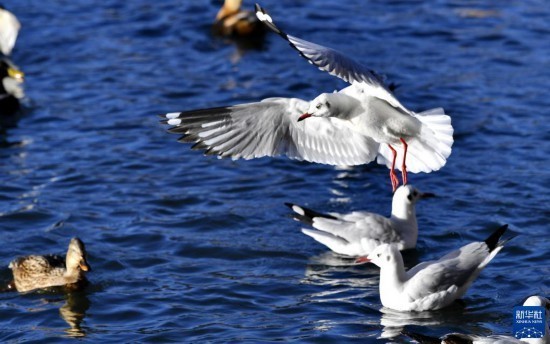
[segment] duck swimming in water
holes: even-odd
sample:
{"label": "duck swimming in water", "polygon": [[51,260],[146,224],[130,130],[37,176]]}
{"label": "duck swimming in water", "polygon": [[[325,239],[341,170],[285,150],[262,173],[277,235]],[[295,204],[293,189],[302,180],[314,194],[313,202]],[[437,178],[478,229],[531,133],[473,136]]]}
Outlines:
{"label": "duck swimming in water", "polygon": [[47,255],[43,256],[37,255],[33,255],[15,258],[8,267],[11,268],[14,277],[13,286],[18,292],[26,292],[36,289],[59,286],[65,286],[71,289],[79,289],[86,284],[85,272],[92,270],[86,259],[86,252],[84,244],[79,238],[71,238],[65,260],[60,256]]}
{"label": "duck swimming in water", "polygon": [[224,4],[217,14],[213,27],[213,32],[218,35],[222,36],[243,37],[250,37],[262,35],[266,31],[264,26],[255,15],[254,11],[245,11],[241,10],[242,0],[225,0]]}

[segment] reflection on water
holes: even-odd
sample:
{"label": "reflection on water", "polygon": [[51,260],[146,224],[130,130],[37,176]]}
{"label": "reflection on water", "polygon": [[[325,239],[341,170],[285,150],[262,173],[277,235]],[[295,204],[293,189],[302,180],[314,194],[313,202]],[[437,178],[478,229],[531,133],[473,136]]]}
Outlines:
{"label": "reflection on water", "polygon": [[[360,333],[349,337],[372,338],[376,335],[371,330],[378,324],[369,318],[379,312],[367,301],[378,291],[378,268],[371,264],[355,264],[355,258],[343,256],[328,251],[321,254],[310,257],[306,266],[303,277],[300,282],[301,284],[311,286],[311,290],[302,298],[310,304],[318,304],[321,309],[339,309],[338,313],[328,317],[324,315],[311,322],[312,329],[319,333],[327,333],[351,326],[360,329]],[[354,320],[350,322],[344,319],[349,314],[354,314]],[[358,310],[361,315],[356,314]]]}
{"label": "reflection on water", "polygon": [[[371,264],[356,264],[354,258],[339,255],[330,251],[318,255],[310,258],[305,271],[305,276],[301,283],[323,285],[347,285],[353,287],[364,287],[378,284],[378,268]],[[377,278],[368,278],[374,274]]]}
{"label": "reflection on water", "polygon": [[[81,325],[86,315],[86,311],[90,308],[91,303],[84,291],[76,291],[68,292],[62,287],[53,287],[34,291],[29,294],[47,295],[53,293],[56,295],[52,298],[48,297],[39,299],[39,305],[34,304],[30,306],[25,307],[25,312],[36,313],[50,309],[49,305],[56,307],[64,301],[64,303],[59,309],[60,316],[70,327],[63,331],[70,337],[82,337],[86,336],[86,331],[82,329]],[[5,293],[13,293],[14,297],[23,297],[26,293],[21,294],[17,292],[12,282],[8,283],[2,282],[0,292]],[[63,293],[64,298],[59,298],[59,293]]]}
{"label": "reflection on water", "polygon": [[[65,300],[64,304],[59,309],[60,316],[70,327],[63,331],[70,337],[82,337],[86,336],[86,332],[82,329],[81,325],[91,304],[89,299],[83,291],[65,292],[62,288],[56,287],[43,290],[46,292],[64,292],[64,299],[54,298],[56,299],[45,299],[41,300],[46,304],[59,304]],[[38,291],[39,294],[44,291]]]}
{"label": "reflection on water", "polygon": [[0,149],[7,148],[14,148],[20,146],[22,146],[24,143],[20,141],[12,141],[8,140],[8,133],[7,129],[3,128],[1,122],[0,124]]}
{"label": "reflection on water", "polygon": [[445,317],[439,312],[430,311],[422,312],[400,312],[384,307],[379,310],[382,313],[380,321],[382,328],[380,338],[392,338],[400,335],[405,326],[412,325],[434,327],[432,326],[443,324]]}
{"label": "reflection on water", "polygon": [[327,267],[325,268],[333,267],[352,266],[356,266],[359,264],[355,264],[355,258],[349,257],[342,255],[340,255],[330,251],[328,251],[321,254],[314,256],[310,257],[307,267],[306,274],[311,268],[318,267]]}
{"label": "reflection on water", "polygon": [[471,332],[480,335],[488,335],[492,333],[491,330],[478,325],[484,322],[496,322],[500,321],[496,315],[487,312],[487,308],[483,301],[479,299],[479,304],[473,307],[469,305],[469,302],[458,300],[450,306],[440,310],[435,311],[413,312],[402,312],[389,309],[384,307],[380,309],[381,316],[380,320],[380,324],[382,328],[380,338],[393,338],[400,335],[402,330],[407,326],[421,326],[427,328],[443,327],[447,328],[451,328],[455,331],[459,331],[463,329],[465,324],[468,324]]}
{"label": "reflection on water", "polygon": [[249,38],[229,37],[225,37],[221,40],[225,44],[232,44],[235,48],[231,55],[229,59],[233,65],[238,64],[245,54],[251,51],[260,51],[265,49],[264,41],[263,37]]}
{"label": "reflection on water", "polygon": [[[378,268],[371,264],[364,265],[356,264],[355,259],[338,255],[330,251],[319,255],[311,257],[307,266],[301,283],[306,284],[318,285],[327,287],[320,291],[309,295],[309,298],[322,302],[329,301],[337,301],[344,302],[352,300],[358,301],[367,295],[361,291],[368,289],[367,293],[371,293],[373,289],[377,290],[378,284]],[[327,288],[330,286],[337,286],[337,289]]]}
{"label": "reflection on water", "polygon": [[81,324],[85,317],[86,313],[90,306],[90,302],[84,292],[74,292],[66,294],[66,302],[59,310],[61,317],[69,324],[70,328],[65,330],[68,336],[73,337],[84,337],[87,333],[81,328]]}

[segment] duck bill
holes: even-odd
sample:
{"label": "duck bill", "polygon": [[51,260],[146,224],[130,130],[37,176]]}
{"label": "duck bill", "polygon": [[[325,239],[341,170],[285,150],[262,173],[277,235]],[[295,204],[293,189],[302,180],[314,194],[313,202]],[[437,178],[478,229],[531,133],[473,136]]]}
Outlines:
{"label": "duck bill", "polygon": [[90,266],[87,262],[87,261],[84,260],[80,262],[79,266],[81,270],[86,272],[91,271],[91,267]]}
{"label": "duck bill", "polygon": [[21,71],[17,69],[13,68],[9,67],[11,68],[8,68],[8,76],[21,82],[24,80],[24,73]]}
{"label": "duck bill", "polygon": [[313,115],[309,113],[305,113],[303,114],[299,117],[297,121],[299,122],[303,120],[312,116]]}
{"label": "duck bill", "polygon": [[371,260],[367,257],[358,257],[355,261],[356,264],[362,264],[371,262]]}

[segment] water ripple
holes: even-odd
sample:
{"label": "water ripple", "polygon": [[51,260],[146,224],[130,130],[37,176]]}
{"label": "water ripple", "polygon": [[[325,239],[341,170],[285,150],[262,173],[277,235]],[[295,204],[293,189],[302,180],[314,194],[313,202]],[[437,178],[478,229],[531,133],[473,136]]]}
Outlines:
{"label": "water ripple", "polygon": [[24,24],[12,59],[26,72],[26,109],[17,127],[2,133],[0,176],[0,220],[4,241],[0,283],[10,280],[9,261],[20,254],[64,252],[69,237],[78,236],[86,243],[92,268],[89,287],[83,293],[65,294],[55,290],[24,294],[0,294],[0,342],[66,342],[69,336],[104,342],[162,341],[225,342],[297,341],[322,343],[406,341],[396,333],[405,325],[435,336],[454,331],[482,334],[511,333],[511,310],[530,294],[549,294],[548,242],[548,147],[550,128],[546,116],[550,47],[541,43],[547,40],[549,8],[541,1],[490,4],[459,0],[443,2],[401,1],[336,3],[323,0],[263,4],[289,33],[347,52],[399,85],[395,94],[410,108],[419,111],[442,105],[452,117],[456,135],[453,152],[445,168],[435,173],[411,176],[413,184],[439,196],[418,205],[420,232],[418,248],[405,254],[407,266],[437,257],[455,247],[486,237],[493,226],[509,222],[511,234],[517,234],[480,276],[461,302],[446,310],[416,314],[395,313],[381,307],[377,289],[378,271],[374,266],[355,266],[351,260],[333,254],[301,233],[283,202],[294,202],[322,210],[341,212],[363,209],[389,215],[391,200],[386,168],[374,165],[342,169],[279,158],[236,162],[207,157],[176,142],[177,136],[167,134],[154,115],[159,113],[248,102],[275,96],[308,98],[343,87],[344,83],[309,67],[281,38],[269,34],[262,46],[252,49],[210,35],[210,24],[220,2],[191,3],[169,0],[154,4],[144,1],[52,2],[47,6],[34,0],[4,3]]}

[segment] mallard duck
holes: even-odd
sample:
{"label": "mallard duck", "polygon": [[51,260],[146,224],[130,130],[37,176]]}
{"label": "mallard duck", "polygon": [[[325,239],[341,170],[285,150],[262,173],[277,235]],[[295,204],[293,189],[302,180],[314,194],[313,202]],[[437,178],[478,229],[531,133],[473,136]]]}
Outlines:
{"label": "mallard duck", "polygon": [[85,272],[92,270],[87,261],[84,243],[79,238],[72,238],[69,244],[65,260],[60,256],[47,255],[43,256],[37,255],[32,255],[23,257],[19,257],[12,261],[9,266],[12,270],[14,279],[13,286],[20,292],[27,292],[35,289],[59,286],[65,286],[71,289],[78,289],[86,284]]}
{"label": "mallard duck", "polygon": [[213,29],[214,33],[224,36],[243,37],[257,36],[263,34],[265,31],[265,27],[258,19],[253,11],[244,11],[239,8],[241,8],[242,0],[225,0],[224,4],[217,14]]}
{"label": "mallard duck", "polygon": [[20,99],[24,97],[24,93],[22,85],[24,80],[24,73],[8,59],[4,57],[5,58],[0,58],[0,115],[7,116],[14,114],[20,107]]}
{"label": "mallard duck", "polygon": [[0,5],[0,51],[5,55],[10,55],[13,48],[15,44],[19,30],[21,26],[17,18],[10,12]]}

